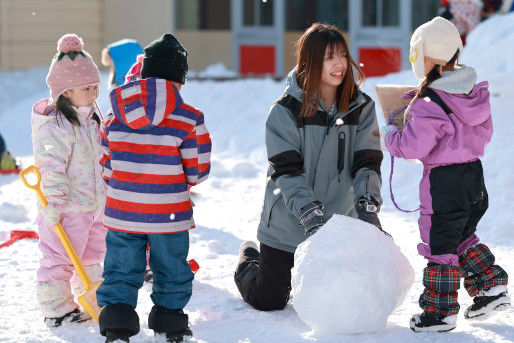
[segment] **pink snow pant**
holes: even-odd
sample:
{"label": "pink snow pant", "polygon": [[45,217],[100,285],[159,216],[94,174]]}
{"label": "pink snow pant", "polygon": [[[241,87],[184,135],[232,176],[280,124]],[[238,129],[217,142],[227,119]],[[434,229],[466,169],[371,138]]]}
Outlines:
{"label": "pink snow pant", "polygon": [[[40,213],[37,218],[40,250],[42,254],[40,261],[40,267],[37,273],[37,287],[38,299],[45,317],[51,318],[60,317],[78,308],[71,291],[72,286],[76,295],[84,291],[83,285],[74,268],[53,226],[46,221]],[[61,223],[69,239],[92,281],[97,282],[101,281],[102,268],[100,264],[104,259],[106,250],[105,241],[107,230],[103,225],[103,208],[96,211],[62,214]]]}

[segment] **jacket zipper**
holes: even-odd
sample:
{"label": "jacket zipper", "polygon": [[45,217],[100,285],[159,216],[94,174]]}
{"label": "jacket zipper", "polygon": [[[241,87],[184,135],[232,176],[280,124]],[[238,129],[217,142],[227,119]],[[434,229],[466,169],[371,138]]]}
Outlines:
{"label": "jacket zipper", "polygon": [[344,168],[345,154],[345,133],[341,131],[338,135],[338,159],[337,163],[338,175],[338,183],[340,183],[340,175]]}

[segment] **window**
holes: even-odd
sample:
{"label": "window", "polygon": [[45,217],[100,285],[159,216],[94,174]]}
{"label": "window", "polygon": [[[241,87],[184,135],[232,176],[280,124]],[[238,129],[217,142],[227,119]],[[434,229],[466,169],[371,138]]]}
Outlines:
{"label": "window", "polygon": [[313,22],[320,22],[334,25],[344,31],[348,31],[348,0],[292,0],[286,0],[286,30],[295,31],[302,31],[309,27]]}
{"label": "window", "polygon": [[380,27],[399,26],[399,19],[400,5],[399,0],[364,0],[362,3],[362,22],[363,26]]}
{"label": "window", "polygon": [[441,6],[441,0],[412,0],[412,25],[411,29],[413,31],[419,26],[437,16],[438,11]]}
{"label": "window", "polygon": [[230,0],[176,0],[176,12],[177,28],[180,30],[230,30]]}
{"label": "window", "polygon": [[243,26],[273,26],[273,0],[268,0],[265,2],[261,0],[243,0]]}

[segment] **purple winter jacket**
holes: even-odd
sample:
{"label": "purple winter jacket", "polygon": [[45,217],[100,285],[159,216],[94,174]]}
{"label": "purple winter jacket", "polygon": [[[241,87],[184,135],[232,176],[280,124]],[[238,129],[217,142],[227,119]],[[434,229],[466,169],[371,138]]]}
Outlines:
{"label": "purple winter jacket", "polygon": [[[403,130],[388,132],[385,138],[385,144],[390,153],[396,157],[408,159],[418,159],[424,164],[425,168],[432,168],[443,165],[470,162],[484,155],[484,149],[491,139],[493,131],[490,102],[489,97],[488,82],[484,81],[477,84],[469,94],[451,94],[437,89],[433,89],[453,112],[449,115],[440,107],[428,98],[418,98],[410,108],[412,117],[407,123]],[[410,91],[403,97],[407,99],[413,98],[415,91]]]}

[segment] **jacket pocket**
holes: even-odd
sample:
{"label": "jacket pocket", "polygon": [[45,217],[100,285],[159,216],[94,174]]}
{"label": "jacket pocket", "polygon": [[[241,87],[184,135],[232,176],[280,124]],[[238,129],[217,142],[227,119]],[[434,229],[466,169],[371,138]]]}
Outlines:
{"label": "jacket pocket", "polygon": [[269,228],[270,222],[272,211],[276,204],[278,200],[282,198],[282,195],[279,195],[276,199],[272,200],[272,201],[267,214],[266,215],[266,226],[268,226]]}
{"label": "jacket pocket", "polygon": [[338,182],[340,182],[340,175],[343,170],[344,170],[345,158],[345,133],[343,132],[339,132],[338,137],[338,157],[337,162],[338,178]]}

